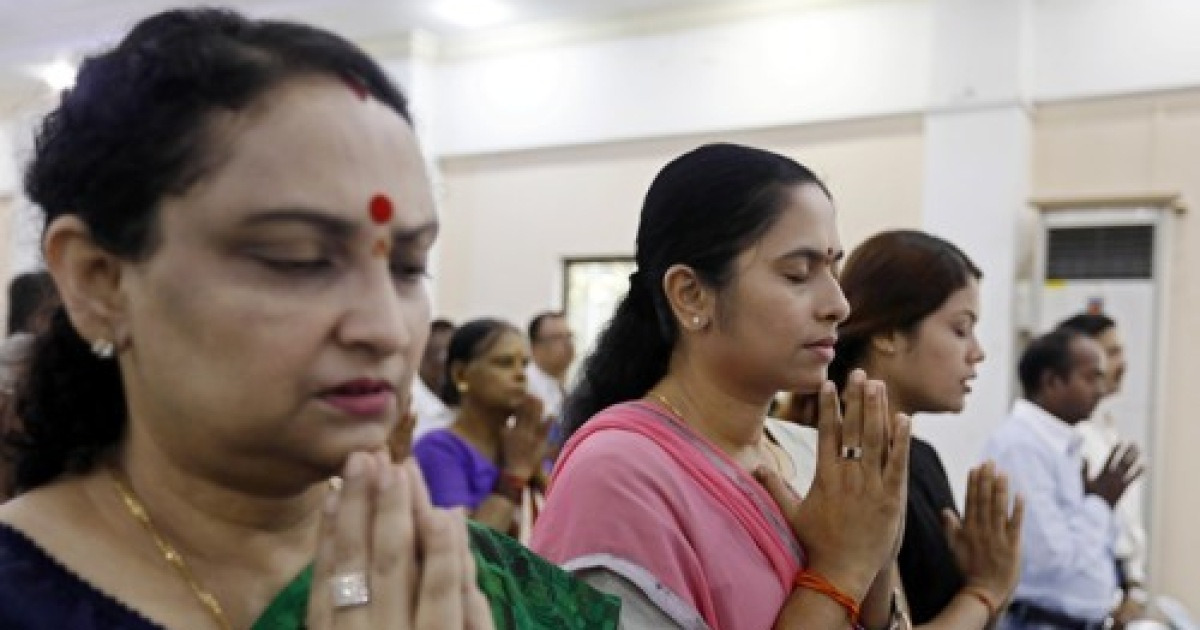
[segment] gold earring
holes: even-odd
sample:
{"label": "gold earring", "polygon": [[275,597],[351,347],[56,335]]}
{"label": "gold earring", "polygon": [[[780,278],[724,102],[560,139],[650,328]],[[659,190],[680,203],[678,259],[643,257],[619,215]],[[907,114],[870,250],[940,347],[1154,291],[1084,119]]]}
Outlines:
{"label": "gold earring", "polygon": [[460,394],[464,394],[468,393],[469,389],[469,384],[465,382],[456,382],[456,388]]}

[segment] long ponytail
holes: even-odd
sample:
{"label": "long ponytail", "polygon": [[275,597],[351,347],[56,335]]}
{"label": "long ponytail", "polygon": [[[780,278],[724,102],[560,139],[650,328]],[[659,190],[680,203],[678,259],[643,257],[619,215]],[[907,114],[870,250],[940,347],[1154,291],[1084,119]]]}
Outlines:
{"label": "long ponytail", "polygon": [[618,306],[611,320],[597,341],[596,350],[586,359],[577,385],[565,403],[564,421],[567,433],[572,433],[595,414],[614,404],[641,397],[666,374],[678,330],[664,303],[659,306],[641,271],[630,276],[630,289]]}

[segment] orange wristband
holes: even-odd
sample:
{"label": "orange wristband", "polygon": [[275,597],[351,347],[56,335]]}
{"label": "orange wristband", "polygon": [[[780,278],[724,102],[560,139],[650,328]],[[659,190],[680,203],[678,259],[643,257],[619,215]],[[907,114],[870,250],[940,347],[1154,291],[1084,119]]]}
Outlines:
{"label": "orange wristband", "polygon": [[795,577],[794,582],[795,588],[804,588],[819,593],[828,597],[845,609],[852,625],[858,627],[860,615],[860,607],[858,602],[838,588],[821,575],[803,568]]}
{"label": "orange wristband", "polygon": [[982,603],[988,611],[988,620],[995,619],[999,611],[999,606],[984,589],[973,586],[965,586],[962,590],[963,593],[974,597]]}

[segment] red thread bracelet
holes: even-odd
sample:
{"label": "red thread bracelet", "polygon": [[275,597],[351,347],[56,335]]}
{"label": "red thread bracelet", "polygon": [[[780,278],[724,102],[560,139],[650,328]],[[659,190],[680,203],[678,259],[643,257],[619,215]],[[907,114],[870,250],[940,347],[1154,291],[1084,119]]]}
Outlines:
{"label": "red thread bracelet", "polygon": [[842,591],[821,575],[809,570],[800,570],[794,580],[794,586],[798,588],[804,588],[826,596],[845,609],[853,626],[858,628],[860,615],[860,605],[853,598]]}

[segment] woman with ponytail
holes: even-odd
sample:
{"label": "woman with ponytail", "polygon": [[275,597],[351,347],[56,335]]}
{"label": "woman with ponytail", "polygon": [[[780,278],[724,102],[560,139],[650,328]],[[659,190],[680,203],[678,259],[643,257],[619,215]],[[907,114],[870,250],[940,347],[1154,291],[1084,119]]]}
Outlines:
{"label": "woman with ponytail", "polygon": [[[903,511],[909,421],[887,413],[884,387],[857,375],[845,389],[846,409],[842,415],[833,386],[825,380],[839,323],[847,317],[847,306],[835,277],[842,253],[830,194],[811,171],[785,156],[747,147],[720,143],[701,147],[672,161],[655,177],[642,206],[636,244],[637,271],[630,279],[630,290],[583,367],[578,387],[569,398],[564,417],[572,433],[561,453],[532,542],[534,550],[621,598],[623,628],[677,627],[722,630],[885,628],[894,624],[892,565]],[[764,417],[777,390],[820,391],[820,446],[814,485],[803,502],[784,484],[779,448],[764,437]]]}

